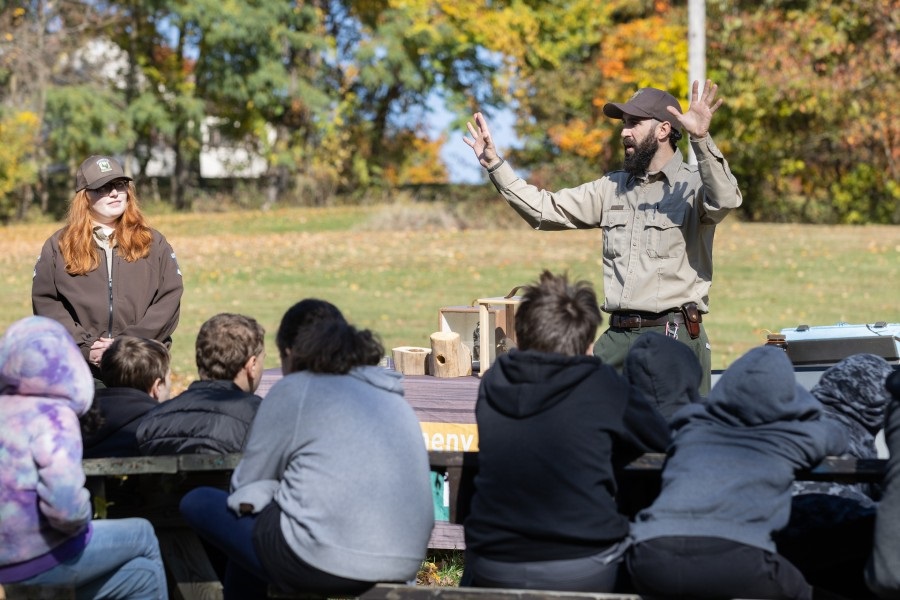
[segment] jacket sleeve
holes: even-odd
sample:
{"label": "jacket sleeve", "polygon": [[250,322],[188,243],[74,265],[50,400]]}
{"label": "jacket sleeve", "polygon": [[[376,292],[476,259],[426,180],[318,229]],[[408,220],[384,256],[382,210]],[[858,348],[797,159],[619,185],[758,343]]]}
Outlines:
{"label": "jacket sleeve", "polygon": [[174,251],[171,246],[161,234],[154,232],[158,239],[159,248],[154,252],[154,256],[160,261],[159,276],[157,290],[152,303],[140,321],[124,330],[123,334],[152,338],[161,341],[167,340],[175,330],[180,318],[180,303],[183,292],[183,286],[182,275]]}
{"label": "jacket sleeve", "polygon": [[508,163],[504,162],[498,169],[490,174],[491,180],[500,194],[525,221],[535,229],[551,231],[557,230],[594,228],[599,226],[602,216],[603,205],[597,182],[589,182],[576,187],[554,191],[540,189],[519,177]]}
{"label": "jacket sleeve", "polygon": [[56,281],[57,266],[56,261],[62,259],[53,237],[44,243],[33,272],[32,299],[33,314],[53,319],[63,325],[78,345],[83,356],[87,359],[91,344],[95,341],[94,337],[79,324],[75,322],[72,316],[67,310],[57,288]]}
{"label": "jacket sleeve", "polygon": [[703,187],[703,201],[701,207],[704,222],[719,223],[726,217],[731,210],[740,206],[742,202],[742,195],[739,189],[738,184],[723,154],[713,141],[711,135],[699,140],[690,139],[690,144],[697,158],[699,171]]}
{"label": "jacket sleeve", "polygon": [[48,416],[54,420],[55,426],[45,427],[45,433],[35,438],[32,450],[38,474],[37,491],[40,511],[54,528],[66,533],[76,533],[89,522],[91,515],[90,495],[85,486],[85,476],[81,465],[82,447],[79,422],[74,412],[68,409],[56,409],[55,414]]}
{"label": "jacket sleeve", "polygon": [[253,504],[253,513],[259,512],[270,502],[276,491],[294,451],[294,439],[299,401],[297,394],[303,386],[297,385],[294,377],[283,378],[273,386],[260,406],[251,425],[242,458],[232,475],[231,486],[233,499],[229,497],[229,506],[236,506],[242,502]]}

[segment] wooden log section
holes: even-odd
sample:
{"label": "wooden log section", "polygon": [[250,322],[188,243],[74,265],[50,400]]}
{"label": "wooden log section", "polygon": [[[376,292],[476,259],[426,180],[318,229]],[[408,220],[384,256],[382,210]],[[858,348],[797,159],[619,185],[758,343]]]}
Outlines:
{"label": "wooden log section", "polygon": [[405,375],[423,375],[427,374],[426,366],[428,356],[431,351],[429,348],[406,346],[398,347],[392,349],[392,353],[394,364],[394,369]]}
{"label": "wooden log section", "polygon": [[471,353],[466,345],[462,344],[460,334],[456,332],[442,332],[433,333],[430,337],[431,349],[429,360],[431,374],[436,377],[447,378],[471,375],[471,368],[472,364]]}

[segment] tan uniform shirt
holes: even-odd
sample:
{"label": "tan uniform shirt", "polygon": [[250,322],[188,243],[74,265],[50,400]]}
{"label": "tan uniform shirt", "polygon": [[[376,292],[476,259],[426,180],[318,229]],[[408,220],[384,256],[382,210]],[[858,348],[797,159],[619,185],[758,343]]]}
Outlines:
{"label": "tan uniform shirt", "polygon": [[519,178],[506,162],[489,175],[501,195],[534,229],[549,230],[601,228],[603,232],[603,282],[605,298],[602,308],[606,311],[631,310],[662,312],[692,301],[697,302],[702,312],[708,312],[713,266],[712,255],[715,226],[743,201],[737,183],[724,157],[709,135],[698,141],[690,140],[699,164],[688,165],[678,150],[661,171],[652,173],[641,180],[624,171],[612,172],[595,181],[555,192],[541,190]]}

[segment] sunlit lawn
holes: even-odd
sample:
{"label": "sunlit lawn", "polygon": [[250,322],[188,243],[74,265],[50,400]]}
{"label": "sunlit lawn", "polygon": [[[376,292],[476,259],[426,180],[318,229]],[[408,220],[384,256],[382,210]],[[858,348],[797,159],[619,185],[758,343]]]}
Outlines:
{"label": "sunlit lawn", "polygon": [[[195,334],[203,320],[219,312],[240,312],[257,318],[267,330],[267,367],[278,366],[273,337],[283,311],[302,297],[315,296],[335,302],[355,324],[378,331],[387,350],[400,345],[428,345],[428,336],[437,329],[439,307],[471,304],[476,298],[503,295],[516,286],[533,280],[542,269],[567,270],[574,277],[592,280],[601,292],[600,231],[535,232],[525,227],[510,229],[488,229],[395,231],[368,230],[363,226],[381,211],[397,211],[399,224],[403,211],[381,207],[341,208],[153,216],[152,225],[163,232],[175,248],[184,276],[185,289],[181,320],[172,350],[177,390],[196,377],[193,353]],[[706,325],[713,345],[713,368],[724,368],[747,349],[764,342],[766,332],[803,324],[899,322],[900,226],[833,227],[741,223],[734,218],[720,226],[716,237],[714,282]],[[31,313],[30,292],[33,264],[42,243],[60,224],[16,225],[0,229],[0,279],[6,286],[0,302],[0,329]]]}

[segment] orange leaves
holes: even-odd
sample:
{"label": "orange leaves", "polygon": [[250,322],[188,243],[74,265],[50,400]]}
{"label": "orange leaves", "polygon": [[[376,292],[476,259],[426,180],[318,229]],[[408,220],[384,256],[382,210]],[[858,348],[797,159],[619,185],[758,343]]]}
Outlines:
{"label": "orange leaves", "polygon": [[612,140],[610,132],[606,130],[598,129],[594,123],[578,120],[573,120],[563,125],[553,126],[549,130],[550,137],[559,147],[562,151],[593,159],[604,154]]}

